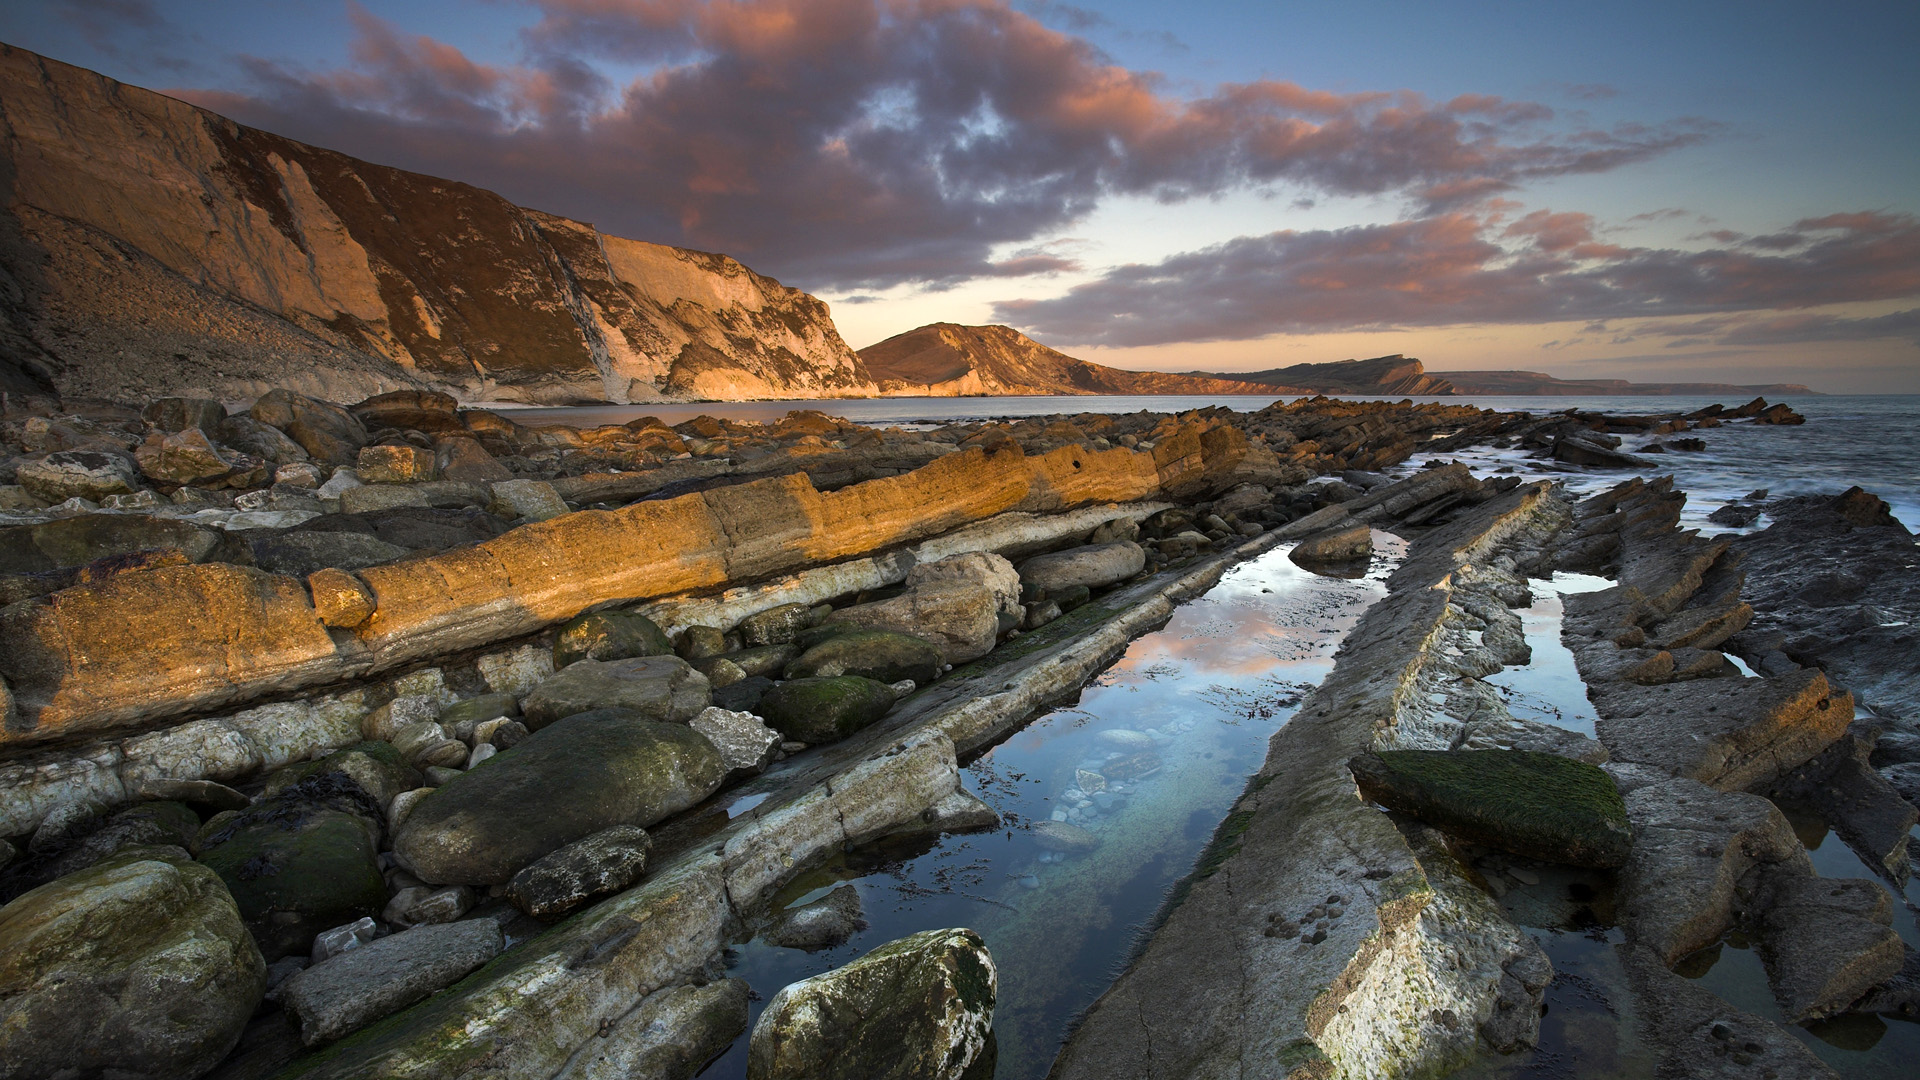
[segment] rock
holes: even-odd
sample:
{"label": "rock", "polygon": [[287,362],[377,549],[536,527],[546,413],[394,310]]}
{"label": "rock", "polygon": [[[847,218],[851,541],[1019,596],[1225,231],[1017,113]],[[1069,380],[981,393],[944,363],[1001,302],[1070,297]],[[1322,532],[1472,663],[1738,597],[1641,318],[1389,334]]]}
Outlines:
{"label": "rock", "polygon": [[[27,529],[32,545],[53,567],[83,567],[100,559],[146,551],[179,551],[183,562],[196,563],[209,560],[224,546],[220,534],[188,522],[143,514],[91,514],[46,522]],[[36,570],[40,567],[16,564],[23,570]]]}
{"label": "rock", "polygon": [[690,720],[688,726],[709,740],[720,754],[730,776],[745,774],[750,775],[763,771],[773,760],[781,739],[779,733],[769,729],[754,713],[734,711],[710,706]]}
{"label": "rock", "polygon": [[331,475],[315,492],[316,497],[325,500],[339,500],[344,493],[352,489],[364,486],[354,473],[352,467],[342,467],[334,470]]}
{"label": "rock", "polygon": [[305,449],[278,429],[242,414],[228,417],[219,424],[217,431],[208,428],[208,434],[217,436],[220,443],[234,450],[276,466],[308,462],[309,455]]}
{"label": "rock", "polygon": [[1798,1023],[1839,1013],[1900,972],[1905,959],[1905,946],[1891,926],[1893,903],[1886,889],[1876,882],[1862,879],[1839,880],[1808,876],[1783,876],[1775,887],[1762,920],[1763,953],[1775,994],[1791,1022]]}
{"label": "rock", "polygon": [[645,868],[651,841],[642,827],[621,824],[577,840],[529,864],[514,875],[507,886],[506,898],[523,912],[538,917],[556,916],[594,897],[624,889],[639,879]]}
{"label": "rock", "polygon": [[1137,575],[1145,566],[1145,550],[1131,540],[1079,547],[1035,557],[1020,564],[1020,580],[1050,593],[1078,586],[1093,588],[1110,585]]}
{"label": "rock", "polygon": [[1048,599],[1025,605],[1021,628],[1027,630],[1037,629],[1059,618],[1063,614],[1058,602]]}
{"label": "rock", "polygon": [[1606,468],[1652,469],[1651,463],[1602,444],[1597,433],[1583,432],[1556,437],[1552,450],[1552,457],[1556,460],[1577,465]]}
{"label": "rock", "polygon": [[1920,762],[1909,761],[1893,764],[1879,770],[1881,777],[1907,802],[1920,806]]}
{"label": "rock", "polygon": [[16,481],[34,496],[48,503],[60,503],[73,498],[97,501],[110,495],[131,493],[141,488],[135,464],[123,454],[94,450],[71,450],[52,453],[41,459],[21,461],[16,468]]}
{"label": "rock", "polygon": [[335,1040],[451,985],[501,952],[504,943],[498,924],[486,918],[448,924],[419,926],[342,953],[289,978],[278,993],[283,1005],[298,1019],[302,1041],[311,1046]]}
{"label": "rock", "polygon": [[517,716],[519,712],[517,699],[513,695],[504,693],[488,693],[460,701],[440,709],[437,719],[457,737],[469,742],[488,742],[486,738],[476,739],[475,733],[479,724],[492,720]]}
{"label": "rock", "polygon": [[479,484],[510,482],[514,479],[512,471],[493,458],[478,440],[464,435],[437,439],[434,449],[435,472],[446,480]]}
{"label": "rock", "polygon": [[226,419],[226,409],[219,401],[207,398],[179,397],[166,397],[155,400],[144,407],[141,414],[143,419],[162,432],[178,432],[190,429],[198,429],[209,434],[217,433],[220,426]]}
{"label": "rock", "polygon": [[421,787],[397,794],[388,806],[386,818],[390,832],[397,833],[406,819],[419,802],[435,789],[427,787]]}
{"label": "rock", "polygon": [[692,625],[683,630],[675,637],[675,650],[678,655],[690,661],[721,655],[727,651],[725,636],[718,628],[701,625]]}
{"label": "rock", "polygon": [[251,418],[280,430],[316,459],[339,465],[353,464],[359,449],[368,442],[368,435],[360,421],[344,409],[283,389],[276,389],[258,398],[248,412]]}
{"label": "rock", "polygon": [[573,842],[616,825],[648,826],[701,801],[719,787],[727,769],[711,743],[682,724],[656,722],[633,710],[604,708],[571,715],[540,729],[511,751],[501,753],[439,788],[416,805],[394,835],[394,853],[417,875],[430,883],[486,885],[508,882],[521,868]]}
{"label": "rock", "polygon": [[790,679],[824,676],[854,675],[888,683],[909,679],[921,684],[930,683],[940,676],[943,665],[942,654],[936,646],[923,638],[888,630],[854,630],[831,637],[809,648],[786,665],[783,676]]}
{"label": "rock", "polygon": [[1361,522],[1316,532],[1299,541],[1289,553],[1289,558],[1297,564],[1305,565],[1352,561],[1369,557],[1372,551],[1371,527]]}
{"label": "rock", "polygon": [[958,1080],[989,1043],[998,977],[991,957],[977,934],[965,929],[929,930],[884,945],[841,968],[786,986],[768,1004],[749,1037],[749,1080],[897,1080],[931,1078]]}
{"label": "rock", "polygon": [[674,651],[671,641],[655,622],[643,615],[628,612],[604,611],[582,615],[562,625],[557,632],[554,647],[555,669],[563,669],[581,659],[606,661],[639,657],[672,655]]}
{"label": "rock", "polygon": [[373,396],[348,407],[350,413],[368,429],[407,429],[432,434],[458,433],[466,434],[468,430],[458,414],[458,402],[452,396],[437,391],[399,390]]}
{"label": "rock", "polygon": [[1128,729],[1109,729],[1098,732],[1096,739],[1124,751],[1133,751],[1152,750],[1156,745],[1155,739],[1145,732]]}
{"label": "rock", "polygon": [[424,694],[401,694],[367,714],[361,721],[361,730],[368,740],[391,741],[398,731],[423,722],[437,720],[440,706],[435,696]]}
{"label": "rock", "polygon": [[473,743],[477,746],[482,744],[494,746],[498,750],[509,750],[527,738],[530,733],[528,728],[520,721],[509,718],[499,718],[494,720],[481,722],[475,726]]}
{"label": "rock", "polygon": [[960,664],[991,652],[998,635],[998,600],[990,588],[968,582],[932,582],[907,591],[891,599],[852,606],[832,613],[826,625],[889,630],[920,637],[936,644],[946,664]]}
{"label": "rock", "polygon": [[270,467],[261,459],[234,452],[221,452],[198,427],[182,431],[153,434],[134,451],[135,460],[144,476],[164,484],[193,485],[203,487],[250,487],[266,482]]}
{"label": "rock", "polygon": [[410,555],[410,550],[362,533],[333,531],[303,531],[296,529],[249,537],[247,542],[255,565],[272,573],[305,577],[325,568],[352,570],[388,563]]}
{"label": "rock", "polygon": [[314,937],[310,964],[319,964],[333,957],[371,942],[380,936],[381,929],[371,917],[363,917],[352,922],[323,931]]}
{"label": "rock", "polygon": [[842,883],[821,898],[805,905],[780,911],[775,920],[760,936],[762,940],[779,947],[800,949],[811,952],[843,945],[866,926],[857,887],[850,883]]}
{"label": "rock", "polygon": [[49,880],[77,872],[111,857],[124,849],[140,847],[176,847],[190,849],[195,845],[200,826],[199,815],[182,803],[167,800],[137,804],[114,812],[97,828],[62,851],[52,862],[47,876]]}
{"label": "rock", "polygon": [[596,709],[622,709],[646,718],[677,723],[686,721],[710,704],[710,687],[707,679],[684,661],[668,654],[607,661],[579,660],[539,684],[520,703],[528,729],[536,732],[565,716]]}
{"label": "rock", "polygon": [[329,473],[321,467],[307,461],[292,461],[277,467],[273,474],[273,484],[277,487],[316,491],[329,479]]}
{"label": "rock", "polygon": [[1080,826],[1060,821],[1040,821],[1032,824],[1031,832],[1036,842],[1043,850],[1074,853],[1089,851],[1098,846],[1099,838],[1092,832]]}
{"label": "rock", "polygon": [[452,509],[485,507],[490,501],[489,490],[479,485],[449,481],[417,481],[408,483],[389,483],[365,484],[343,491],[339,497],[341,512],[348,514],[368,514],[407,509]]}
{"label": "rock", "polygon": [[269,776],[262,793],[270,798],[311,777],[337,773],[349,777],[381,807],[389,805],[396,795],[419,786],[419,773],[405,762],[396,747],[385,741],[365,741],[332,752],[318,759],[289,766]]}
{"label": "rock", "polygon": [[744,644],[750,647],[790,643],[800,631],[812,624],[811,608],[803,604],[787,604],[777,606],[754,614],[741,621],[735,629]]}
{"label": "rock", "polygon": [[713,696],[713,706],[735,711],[757,712],[764,695],[776,685],[773,680],[760,676],[750,676],[743,681],[716,690]]}
{"label": "rock", "polygon": [[1763,513],[1759,507],[1736,504],[1728,504],[1717,509],[1708,515],[1708,520],[1713,523],[1742,528],[1752,525]]}
{"label": "rock", "polygon": [[226,785],[210,780],[193,780],[161,778],[139,780],[128,788],[128,792],[134,799],[178,802],[208,813],[244,809],[251,801],[245,794]]}
{"label": "rock", "polygon": [[985,586],[994,593],[1000,613],[1017,616],[1021,614],[1021,580],[1019,574],[1006,558],[990,552],[971,552],[944,558],[935,562],[915,565],[908,573],[904,583],[910,589],[929,582],[942,581],[962,581]]}
{"label": "rock", "polygon": [[724,658],[730,661],[749,677],[782,677],[787,665],[800,655],[802,650],[799,645],[790,643],[749,648],[725,654]]}
{"label": "rock", "polygon": [[417,897],[402,910],[402,922],[411,925],[451,923],[458,920],[474,907],[476,898],[473,890],[464,884],[436,890],[425,890],[423,895]]}
{"label": "rock", "polygon": [[432,451],[409,445],[376,445],[361,448],[357,453],[355,475],[365,484],[395,483],[404,484],[436,480],[435,457]]}
{"label": "rock", "polygon": [[884,717],[897,700],[889,685],[855,675],[794,679],[777,685],[760,697],[756,711],[773,727],[788,738],[814,745],[836,742],[866,728]]}
{"label": "rock", "polygon": [[1399,750],[1362,755],[1349,763],[1364,798],[1417,817],[1440,830],[1465,841],[1565,865],[1611,868],[1624,864],[1634,839],[1622,800],[1611,777],[1597,766],[1549,754],[1522,750],[1441,751]]}
{"label": "rock", "polygon": [[350,778],[336,772],[306,779],[247,809],[206,837],[200,859],[224,880],[245,922],[269,960],[308,951],[315,935],[325,929],[382,911],[388,894],[376,860],[381,810]]}
{"label": "rock", "polygon": [[553,1080],[690,1080],[748,1029],[750,990],[745,980],[722,979],[703,986],[679,986],[654,992],[576,1055]]}
{"label": "rock", "polygon": [[162,1080],[190,1080],[208,1071],[234,1047],[265,990],[265,965],[219,877],[175,848],[135,849],[24,894],[0,910],[0,1070],[17,1077],[105,1076]]}
{"label": "rock", "polygon": [[570,512],[568,506],[551,484],[544,481],[529,479],[517,479],[495,482],[490,485],[491,497],[489,511],[508,520],[523,519],[532,522],[548,520]]}

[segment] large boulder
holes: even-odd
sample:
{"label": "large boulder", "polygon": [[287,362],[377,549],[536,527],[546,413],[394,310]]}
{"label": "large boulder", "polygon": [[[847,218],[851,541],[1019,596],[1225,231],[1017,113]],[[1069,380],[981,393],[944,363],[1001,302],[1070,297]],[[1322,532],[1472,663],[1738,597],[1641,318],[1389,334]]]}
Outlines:
{"label": "large boulder", "polygon": [[924,686],[940,676],[944,660],[939,648],[924,638],[888,630],[852,630],[828,638],[809,648],[785,666],[784,675],[790,679],[854,675],[889,684],[908,679]]}
{"label": "large boulder", "polygon": [[1145,550],[1132,541],[1119,541],[1114,543],[1083,546],[1034,557],[1021,564],[1019,572],[1022,581],[1037,588],[1050,592],[1081,586],[1096,588],[1122,581],[1139,573],[1145,566]]}
{"label": "large boulder", "polygon": [[234,1047],[265,990],[265,964],[220,878],[176,848],[131,849],[81,872],[34,889],[0,909],[0,1074],[9,1077],[121,1077],[130,1080],[189,1080],[209,1070]]}
{"label": "large boulder", "polygon": [[69,450],[51,453],[40,459],[21,461],[16,467],[16,482],[37,498],[56,504],[75,497],[98,501],[110,495],[131,493],[141,488],[135,463],[124,454],[101,450]]}
{"label": "large boulder", "polygon": [[997,990],[997,972],[981,937],[966,928],[924,931],[882,946],[845,966],[782,988],[768,1004],[749,1037],[748,1080],[958,1080],[988,1045]]}
{"label": "large boulder", "polygon": [[1362,755],[1349,763],[1363,797],[1420,819],[1445,833],[1467,841],[1554,863],[1605,868],[1624,864],[1634,840],[1623,802],[1612,778],[1597,766],[1547,753],[1519,750],[1444,751],[1394,750]]}
{"label": "large boulder", "polygon": [[277,996],[298,1021],[302,1042],[311,1046],[337,1039],[454,983],[498,954],[504,945],[500,924],[488,918],[424,925],[344,951],[292,976],[277,989]]}
{"label": "large boulder", "polygon": [[1005,557],[991,552],[970,552],[944,558],[935,562],[915,565],[908,573],[905,584],[910,588],[937,581],[962,581],[986,586],[994,593],[1000,613],[1018,618],[1023,615],[1020,575]]}
{"label": "large boulder", "polygon": [[339,465],[354,464],[359,449],[369,441],[366,429],[351,413],[334,405],[282,389],[276,389],[260,397],[248,411],[252,418],[280,430],[316,459]]}
{"label": "large boulder", "polygon": [[604,611],[582,615],[562,625],[556,635],[554,650],[555,669],[562,669],[582,659],[605,661],[640,657],[669,655],[674,653],[672,642],[655,622],[643,615],[628,612]]}
{"label": "large boulder", "polygon": [[652,720],[684,723],[709,705],[711,689],[707,678],[675,655],[659,655],[604,661],[589,659],[576,661],[539,684],[521,702],[527,728],[537,731],[567,716],[596,709],[623,709]]}
{"label": "large boulder", "polygon": [[330,772],[302,780],[214,828],[204,839],[201,861],[221,877],[268,961],[309,952],[314,936],[327,929],[381,913],[389,896],[377,861],[382,811],[362,789],[343,773]]}
{"label": "large boulder", "polygon": [[826,622],[849,627],[888,630],[928,639],[940,649],[944,663],[957,664],[981,657],[993,649],[999,630],[999,602],[993,590],[984,585],[958,580],[930,582],[911,589],[891,599],[850,606],[833,613]]}
{"label": "large boulder", "polygon": [[657,722],[634,710],[605,708],[574,714],[542,728],[514,747],[483,761],[419,801],[394,837],[394,852],[421,878],[436,884],[496,884],[508,882],[520,869],[568,844],[617,825],[648,826],[701,801],[718,788],[727,771],[721,756],[706,739],[683,724]]}
{"label": "large boulder", "polygon": [[791,679],[770,689],[759,699],[756,711],[787,738],[810,744],[835,743],[873,724],[886,715],[897,699],[891,687],[875,680],[854,676]]}

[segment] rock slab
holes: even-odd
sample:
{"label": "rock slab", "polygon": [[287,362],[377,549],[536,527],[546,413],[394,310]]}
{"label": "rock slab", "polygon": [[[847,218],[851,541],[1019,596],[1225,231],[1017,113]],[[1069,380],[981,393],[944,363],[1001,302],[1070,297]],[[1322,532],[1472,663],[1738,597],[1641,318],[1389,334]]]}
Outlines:
{"label": "rock slab", "polygon": [[504,946],[499,924],[488,918],[420,926],[339,954],[292,977],[279,988],[279,999],[298,1020],[302,1041],[311,1046],[335,1040],[449,986],[497,955]]}

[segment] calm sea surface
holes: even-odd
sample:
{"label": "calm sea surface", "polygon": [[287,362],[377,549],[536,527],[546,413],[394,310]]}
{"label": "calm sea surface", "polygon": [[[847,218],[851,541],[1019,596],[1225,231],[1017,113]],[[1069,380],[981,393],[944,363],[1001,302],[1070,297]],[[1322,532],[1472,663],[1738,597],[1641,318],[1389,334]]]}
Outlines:
{"label": "calm sea surface", "polygon": [[[1791,427],[1756,426],[1742,422],[1692,433],[1708,444],[1704,453],[1671,452],[1655,457],[1656,475],[1671,472],[1689,496],[1687,524],[1704,526],[1706,513],[1758,489],[1774,494],[1836,493],[1855,483],[1884,498],[1909,528],[1920,527],[1920,395],[1797,396],[1783,399],[1808,418],[1806,425]],[[649,414],[672,424],[703,414],[738,420],[769,421],[796,409],[814,409],[875,426],[915,425],[1086,412],[1115,414],[1142,411],[1176,413],[1218,404],[1249,412],[1292,397],[1138,396],[838,399],[807,401],[670,404],[513,409],[510,414],[521,423],[591,425],[625,422]],[[1563,397],[1463,396],[1420,400],[1540,414],[1571,409],[1624,413],[1687,413],[1713,403],[1742,404],[1734,398],[1618,396]],[[1617,483],[1623,472],[1572,469],[1514,452],[1479,451],[1451,456],[1487,471],[1506,468],[1528,476],[1552,476],[1578,491]],[[1622,448],[1632,451],[1654,439],[1627,437]]]}

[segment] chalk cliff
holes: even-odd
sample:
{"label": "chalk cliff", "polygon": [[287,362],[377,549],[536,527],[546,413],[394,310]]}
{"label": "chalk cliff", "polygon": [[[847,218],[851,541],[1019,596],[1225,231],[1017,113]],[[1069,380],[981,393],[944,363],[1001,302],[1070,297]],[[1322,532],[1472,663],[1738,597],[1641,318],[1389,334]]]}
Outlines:
{"label": "chalk cliff", "polygon": [[0,49],[0,371],[0,389],[136,402],[191,389],[242,400],[278,386],[349,402],[385,390],[431,385],[464,398],[548,403],[711,398],[866,396],[874,387],[819,300],[717,255],[608,236],[586,224],[518,206],[484,189],[369,163],[234,123],[204,109],[16,48]]}
{"label": "chalk cliff", "polygon": [[1128,371],[1082,361],[1043,345],[1004,325],[972,326],[938,322],[892,337],[859,351],[859,356],[885,396],[913,396],[1157,394],[1284,394],[1304,391],[1227,377]]}

